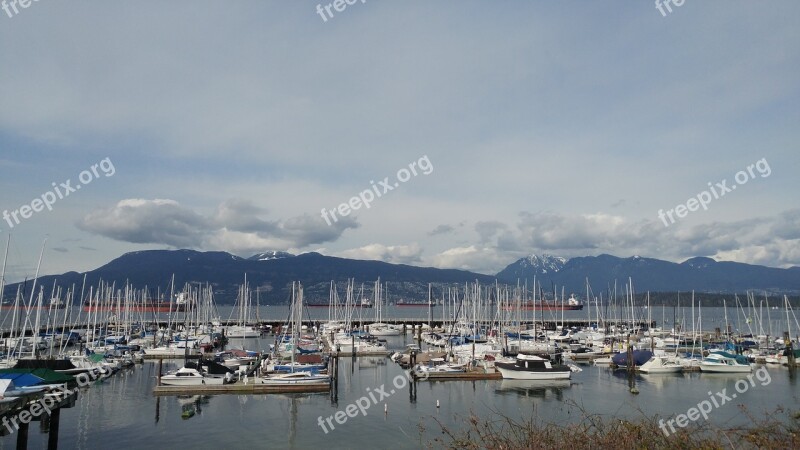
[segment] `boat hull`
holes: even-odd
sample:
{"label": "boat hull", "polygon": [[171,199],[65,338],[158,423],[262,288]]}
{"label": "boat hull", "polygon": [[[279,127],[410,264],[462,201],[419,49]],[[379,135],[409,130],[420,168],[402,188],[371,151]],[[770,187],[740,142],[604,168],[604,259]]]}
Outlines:
{"label": "boat hull", "polygon": [[313,374],[309,372],[297,372],[283,375],[278,375],[271,377],[262,379],[262,384],[278,386],[307,385],[329,383],[331,379],[326,375]]}
{"label": "boat hull", "polygon": [[739,366],[723,364],[709,364],[701,362],[700,365],[700,369],[702,372],[719,373],[748,373],[752,372],[752,367],[743,365]]}
{"label": "boat hull", "polygon": [[166,375],[161,378],[161,385],[178,386],[190,386],[213,385],[224,385],[224,379],[215,377],[204,377],[196,379],[192,378],[188,379],[184,377],[173,377],[169,375]]}
{"label": "boat hull", "polygon": [[568,368],[562,369],[540,370],[521,370],[513,363],[509,363],[495,362],[495,367],[502,375],[503,379],[526,380],[558,380],[569,379],[571,376],[571,370]]}
{"label": "boat hull", "polygon": [[640,367],[639,371],[646,374],[658,374],[677,373],[682,372],[683,368],[682,366],[663,366],[661,367],[656,367],[648,368]]}
{"label": "boat hull", "polygon": [[518,311],[516,310],[530,311],[534,310],[539,311],[572,311],[583,310],[583,305],[559,305],[539,304],[533,305],[527,304],[523,304],[519,306],[511,305],[503,307],[504,310],[509,311]]}

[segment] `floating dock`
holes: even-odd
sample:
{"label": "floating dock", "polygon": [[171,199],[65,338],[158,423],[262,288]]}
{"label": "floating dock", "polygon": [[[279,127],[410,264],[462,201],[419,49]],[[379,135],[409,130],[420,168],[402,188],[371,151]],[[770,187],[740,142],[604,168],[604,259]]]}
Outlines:
{"label": "floating dock", "polygon": [[427,378],[414,375],[415,379],[422,381],[464,381],[487,380],[493,380],[502,379],[502,374],[493,369],[490,371],[477,370],[465,372],[436,372],[428,373]]}
{"label": "floating dock", "polygon": [[299,384],[295,385],[276,385],[262,384],[257,378],[255,382],[251,382],[247,384],[240,382],[224,385],[213,385],[179,386],[167,385],[155,386],[152,393],[157,396],[170,396],[174,395],[229,394],[239,395],[244,394],[294,393],[327,392],[331,389],[330,383]]}

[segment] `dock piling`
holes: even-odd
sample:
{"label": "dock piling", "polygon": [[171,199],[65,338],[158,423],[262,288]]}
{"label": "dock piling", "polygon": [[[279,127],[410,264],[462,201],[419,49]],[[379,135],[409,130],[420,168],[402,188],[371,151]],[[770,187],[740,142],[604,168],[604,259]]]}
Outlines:
{"label": "dock piling", "polygon": [[784,341],[786,346],[787,362],[790,369],[796,367],[796,361],[793,348],[793,345],[788,331],[784,333]]}

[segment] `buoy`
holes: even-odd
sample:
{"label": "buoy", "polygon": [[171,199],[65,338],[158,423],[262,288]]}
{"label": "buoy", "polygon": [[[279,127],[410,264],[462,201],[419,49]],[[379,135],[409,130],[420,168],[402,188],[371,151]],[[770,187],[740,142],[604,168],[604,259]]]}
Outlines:
{"label": "buoy", "polygon": [[384,407],[384,413],[387,414],[388,412],[388,404],[385,404]]}
{"label": "buoy", "polygon": [[436,407],[438,408],[440,407],[440,403],[438,399],[436,401]]}

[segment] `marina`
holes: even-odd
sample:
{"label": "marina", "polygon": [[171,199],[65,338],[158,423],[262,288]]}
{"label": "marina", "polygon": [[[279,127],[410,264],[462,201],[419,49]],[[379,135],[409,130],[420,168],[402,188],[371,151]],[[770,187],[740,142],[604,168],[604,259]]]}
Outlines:
{"label": "marina", "polygon": [[[305,308],[303,285],[293,283],[290,306],[254,306],[252,290],[245,279],[235,306],[215,305],[208,287],[189,287],[181,294],[183,309],[148,313],[124,307],[133,292],[115,301],[121,308],[84,310],[83,305],[11,311],[14,326],[4,332],[5,365],[14,369],[0,369],[0,378],[14,379],[5,386],[7,398],[26,388],[18,403],[9,403],[3,415],[10,425],[0,444],[15,438],[18,449],[35,446],[46,437],[48,449],[107,439],[106,429],[88,425],[121,405],[155,412],[155,422],[138,414],[115,418],[136,428],[150,428],[169,444],[161,421],[170,423],[178,406],[181,423],[172,425],[188,432],[207,415],[214,417],[211,428],[232,425],[231,419],[214,411],[237,411],[228,399],[237,399],[243,413],[245,404],[268,405],[289,411],[266,427],[289,427],[288,442],[261,435],[258,439],[280,446],[301,448],[320,444],[328,433],[353,421],[365,436],[390,435],[399,440],[395,448],[413,448],[434,435],[435,427],[409,433],[434,417],[444,426],[461,429],[465,413],[488,419],[497,411],[515,416],[538,402],[559,402],[557,410],[536,412],[543,421],[577,420],[573,404],[589,405],[595,411],[610,409],[620,418],[619,401],[651,415],[682,408],[681,403],[665,406],[665,398],[683,398],[727,386],[740,387],[740,377],[748,375],[757,395],[741,396],[744,406],[766,412],[797,396],[795,343],[788,331],[774,337],[766,330],[800,329],[787,299],[782,322],[763,321],[750,296],[746,305],[737,304],[736,313],[756,320],[734,320],[727,309],[693,306],[673,310],[670,324],[662,307],[661,321],[653,318],[653,309],[633,306],[542,311],[506,307],[519,302],[518,294],[506,288],[475,286],[452,290],[449,300],[436,309],[386,306],[379,280],[375,282],[371,309],[352,305],[351,288],[343,305],[332,302],[327,308]],[[54,402],[52,413],[42,416],[36,405],[61,392],[69,392]],[[34,435],[21,420],[41,417],[43,436]],[[271,417],[260,406],[246,414],[235,414],[238,422],[250,423],[249,415]],[[90,406],[111,387],[115,399],[101,408]],[[709,420],[742,420],[732,409]],[[98,287],[93,300],[112,292]],[[352,437],[346,446],[357,445],[362,438]],[[69,413],[82,407],[77,418]]]}
{"label": "marina", "polygon": [[[344,448],[354,445],[368,446],[377,437],[394,440],[391,448],[418,448],[420,439],[427,441],[439,433],[428,423],[433,417],[454,428],[471,411],[481,416],[490,410],[527,417],[536,404],[540,408],[539,417],[551,421],[576,420],[577,410],[570,414],[570,402],[580,402],[586,407],[622,418],[633,418],[640,413],[670,415],[706,397],[706,391],[734,390],[740,376],[694,372],[658,375],[635,374],[631,377],[626,371],[586,365],[569,380],[542,381],[469,378],[431,377],[424,381],[408,380],[403,370],[386,357],[346,357],[339,360],[338,389],[330,389],[331,385],[319,386],[320,392],[300,392],[288,387],[269,391],[253,383],[223,386],[208,386],[201,390],[178,387],[156,387],[159,363],[149,361],[121,370],[116,374],[79,391],[74,406],[61,412],[59,438],[64,448],[92,446],[109,439],[133,436],[134,430],[147,430],[158,435],[164,446],[178,446],[185,435],[239,426],[254,430],[243,437],[243,444],[288,448],[305,448],[318,445],[330,437],[317,426],[317,417],[332,415],[371,390],[382,390],[389,394],[363,416],[357,416],[334,431],[352,434],[346,445],[327,444],[332,448]],[[777,366],[758,366],[765,368],[770,381],[759,381],[731,404],[716,411],[710,419],[716,423],[744,423],[736,405],[743,405],[754,414],[798,401],[797,379],[788,369]],[[30,449],[45,445],[49,434],[31,430],[28,436]],[[400,349],[414,342],[409,336],[388,338],[390,349]],[[180,361],[163,360],[163,371],[180,366]],[[130,441],[130,448],[148,448],[149,444],[136,439]],[[16,434],[0,438],[2,445],[14,445]],[[427,425],[420,436],[408,435],[422,423]],[[630,394],[631,382],[635,383],[639,394]],[[216,442],[212,434],[206,441]],[[110,428],[102,423],[116,424]]]}

